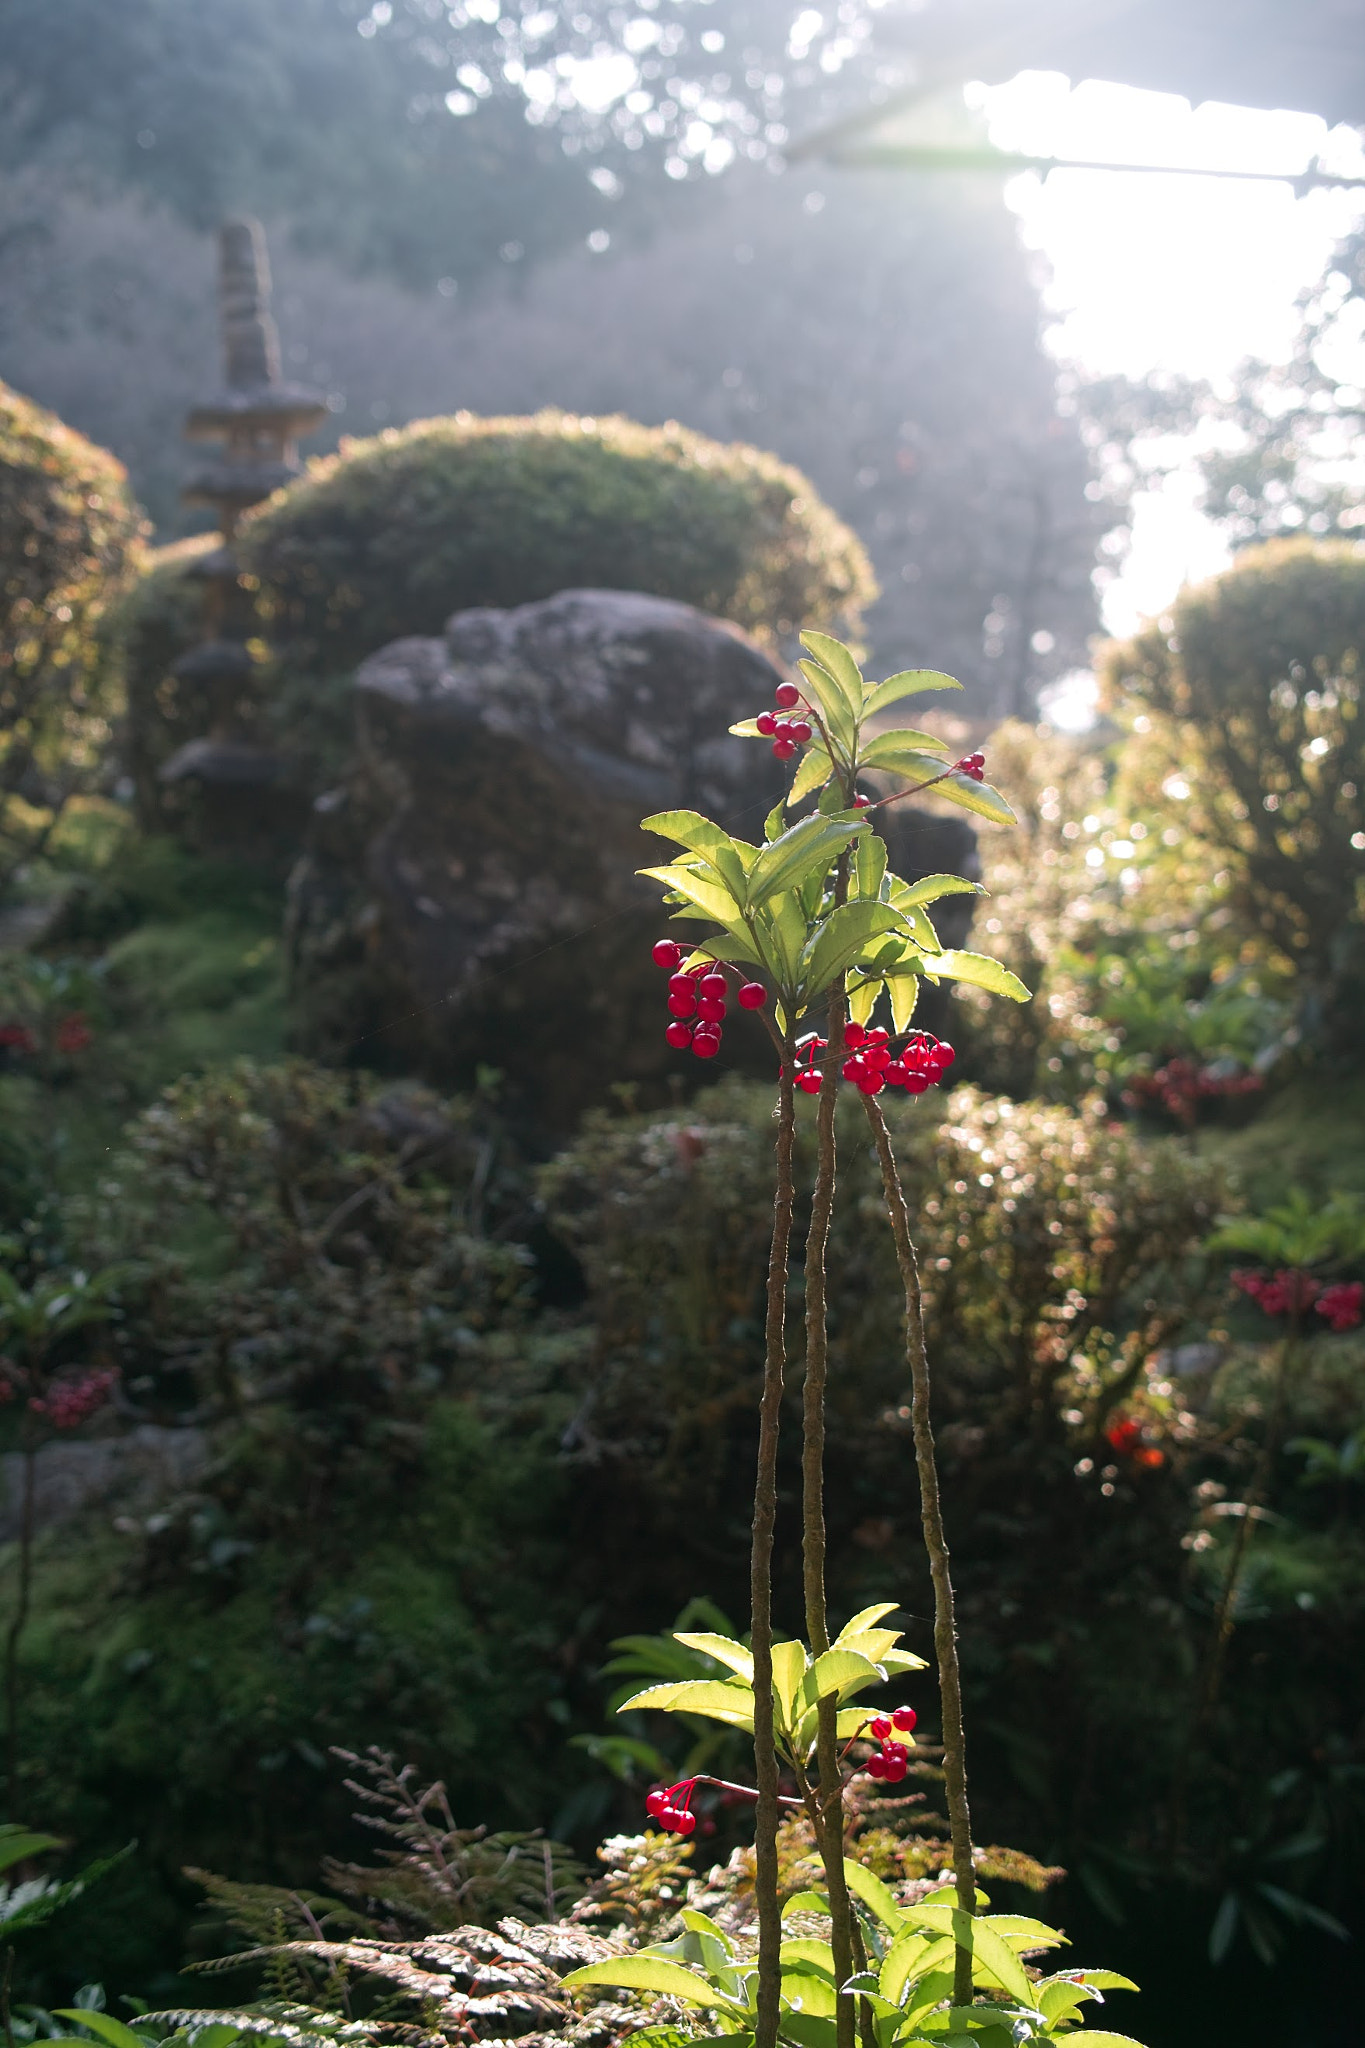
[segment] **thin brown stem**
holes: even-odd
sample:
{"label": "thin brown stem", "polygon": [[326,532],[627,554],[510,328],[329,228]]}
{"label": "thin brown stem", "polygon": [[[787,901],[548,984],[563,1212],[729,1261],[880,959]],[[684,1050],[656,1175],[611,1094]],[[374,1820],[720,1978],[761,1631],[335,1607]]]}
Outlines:
{"label": "thin brown stem", "polygon": [[[930,1563],[935,1609],[934,1639],[942,1709],[943,1763],[958,1907],[969,1916],[975,1909],[975,1884],[965,1758],[965,1736],[949,1553],[944,1529],[930,1413],[930,1378],[924,1334],[920,1278],[908,1211],[885,1119],[874,1097],[864,1096],[864,1105],[875,1141],[905,1298],[907,1356],[912,1380],[912,1425],[920,1491],[923,1532]],[[955,1955],[954,2005],[965,2008],[972,2000],[972,1958],[970,1949],[959,1941]]]}
{"label": "thin brown stem", "polygon": [[[837,1050],[841,1042],[846,1006],[841,975],[830,989],[827,1023],[828,1050],[817,1110],[817,1163],[805,1260],[805,1318],[806,1356],[803,1389],[803,1570],[806,1625],[811,1652],[817,1657],[829,1648],[826,1588],[826,1529],[824,1507],[825,1403],[828,1366],[827,1253],[835,1194],[837,1157],[835,1120],[839,1074]],[[820,1800],[815,1822],[817,1845],[824,1865],[830,1905],[832,1949],[836,1987],[845,1984],[853,1973],[852,1914],[844,1871],[842,1779],[838,1760],[837,1699],[831,1695],[818,1704],[817,1753]],[[854,2048],[856,2017],[853,1997],[840,1992],[836,2001],[836,2048]],[[835,905],[847,900],[849,857],[846,851],[837,865]]]}
{"label": "thin brown stem", "polygon": [[751,1551],[751,1586],[756,1802],[755,1827],[755,1883],[759,1937],[755,2048],[775,2048],[780,2013],[780,1954],[781,1932],[777,1844],[779,1776],[775,1739],[772,1663],[772,1566],[777,1494],[777,1451],[785,1374],[786,1304],[793,1206],[794,1092],[795,1036],[789,1022],[784,1033],[779,1091],[774,1218],[767,1287],[765,1357]]}

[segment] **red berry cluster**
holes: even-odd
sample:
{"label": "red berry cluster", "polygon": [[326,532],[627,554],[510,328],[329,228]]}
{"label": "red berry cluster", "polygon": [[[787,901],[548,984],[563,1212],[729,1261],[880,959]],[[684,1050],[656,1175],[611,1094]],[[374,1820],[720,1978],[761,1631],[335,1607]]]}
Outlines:
{"label": "red berry cluster", "polygon": [[1117,1454],[1131,1459],[1135,1465],[1149,1469],[1159,1468],[1165,1461],[1165,1454],[1158,1448],[1142,1444],[1142,1425],[1131,1417],[1120,1417],[1114,1421],[1105,1433],[1106,1441]]}
{"label": "red berry cluster", "polygon": [[828,1041],[813,1031],[797,1041],[798,1062],[794,1077],[797,1087],[803,1092],[810,1094],[818,1093],[822,1085],[823,1075],[816,1063],[817,1057],[828,1049]]}
{"label": "red berry cluster", "polygon": [[32,1396],[28,1402],[29,1410],[43,1417],[59,1430],[76,1427],[105,1404],[118,1378],[117,1371],[108,1369],[92,1371],[53,1383],[45,1397]]}
{"label": "red berry cluster", "polygon": [[773,740],[772,752],[780,760],[790,759],[798,747],[812,739],[813,729],[807,714],[809,707],[802,702],[801,693],[795,684],[785,682],[778,685],[775,692],[776,703],[781,711],[798,709],[800,714],[794,719],[781,718],[770,712],[762,712],[755,721],[758,731]]}
{"label": "red berry cluster", "polygon": [[79,1053],[87,1049],[93,1041],[93,1035],[84,1013],[77,1011],[64,1016],[58,1021],[54,1036],[55,1049],[60,1053],[70,1055]]}
{"label": "red berry cluster", "polygon": [[918,1095],[939,1081],[956,1056],[953,1047],[922,1032],[911,1035],[898,1057],[893,1057],[889,1047],[889,1035],[883,1027],[865,1027],[852,1021],[845,1026],[844,1037],[849,1054],[842,1067],[843,1076],[865,1094],[875,1094],[888,1084]]}
{"label": "red berry cluster", "polygon": [[[674,1049],[689,1049],[699,1058],[715,1058],[721,1043],[721,1025],[727,1013],[728,982],[725,973],[711,961],[701,961],[685,972],[680,971],[685,949],[675,941],[659,940],[652,947],[652,956],[657,966],[670,971],[668,1005],[671,1018],[664,1035]],[[748,981],[740,986],[737,999],[742,1009],[757,1010],[768,1000],[764,984]]]}
{"label": "red berry cluster", "polygon": [[959,759],[954,765],[955,771],[960,772],[978,783],[984,781],[985,755],[978,751]]}
{"label": "red berry cluster", "polygon": [[869,1732],[880,1745],[879,1753],[871,1757],[865,1767],[869,1776],[881,1782],[896,1783],[905,1777],[908,1767],[908,1745],[893,1738],[897,1733],[908,1734],[916,1727],[917,1715],[912,1708],[902,1707],[894,1710],[890,1716],[878,1716],[869,1723]]}
{"label": "red berry cluster", "polygon": [[697,1781],[691,1779],[666,1788],[656,1787],[646,1796],[646,1810],[663,1831],[676,1833],[686,1837],[693,1833],[697,1824],[696,1817],[689,1809]]}
{"label": "red berry cluster", "polygon": [[25,1026],[14,1022],[0,1026],[0,1048],[22,1055],[32,1054],[37,1049],[34,1034]]}
{"label": "red berry cluster", "polygon": [[1365,1314],[1365,1284],[1358,1282],[1337,1282],[1325,1288],[1303,1269],[1280,1269],[1272,1276],[1250,1269],[1238,1269],[1231,1274],[1232,1284],[1256,1303],[1271,1318],[1304,1313],[1311,1305],[1334,1332],[1342,1332],[1357,1327]]}

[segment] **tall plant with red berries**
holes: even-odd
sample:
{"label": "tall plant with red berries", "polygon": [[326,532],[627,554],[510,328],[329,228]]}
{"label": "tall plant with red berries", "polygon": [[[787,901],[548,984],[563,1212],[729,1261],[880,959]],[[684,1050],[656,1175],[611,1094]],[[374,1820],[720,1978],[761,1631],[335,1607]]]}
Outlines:
{"label": "tall plant with red berries", "polygon": [[[814,1674],[832,1649],[826,1605],[823,1473],[826,1347],[825,1264],[836,1181],[835,1110],[839,1087],[850,1082],[862,1097],[877,1149],[906,1297],[906,1327],[923,1524],[933,1575],[945,1760],[959,1910],[970,1917],[975,1899],[952,1593],[932,1442],[919,1282],[909,1219],[886,1123],[875,1098],[888,1086],[919,1095],[939,1080],[953,1060],[952,1048],[911,1025],[922,980],[959,979],[1021,1001],[1028,993],[1014,975],[986,956],[942,947],[928,911],[934,901],[978,886],[952,874],[909,883],[891,873],[876,816],[885,805],[928,789],[1000,824],[1013,822],[1009,804],[985,783],[982,755],[954,759],[936,735],[910,728],[881,729],[881,714],[906,697],[961,686],[939,672],[916,670],[868,684],[848,649],[826,635],[804,634],[803,685],[781,683],[775,710],[731,728],[738,735],[766,738],[779,761],[798,759],[788,797],[768,816],[763,846],[748,844],[695,812],[665,812],[644,825],[680,848],[669,863],[643,871],[664,885],[677,918],[718,926],[690,950],[662,939],[654,957],[670,973],[668,1042],[707,1060],[718,1054],[730,993],[767,1028],[779,1060],[774,1221],[767,1294],[765,1365],[751,1563],[753,1715],[757,1796],[756,1853],[760,1946],[757,2021],[759,2048],[776,2038],[780,1928],[775,1858],[779,1800],[771,1600],[778,1430],[786,1367],[786,1302],[794,1198],[792,1162],[796,1091],[817,1095],[817,1171],[806,1248],[803,1510],[805,1618]],[[844,1877],[840,1681],[815,1690],[814,1822],[828,1876],[835,1970],[842,1985],[855,1965],[855,1935]],[[859,791],[859,779],[873,770],[904,785],[876,800]],[[958,1943],[957,1991],[970,2000],[972,1955],[967,1940]],[[839,2048],[852,2048],[854,2014],[851,1998],[839,1997]],[[813,797],[814,808],[789,826],[784,815]],[[872,1021],[885,998],[891,1028]]]}

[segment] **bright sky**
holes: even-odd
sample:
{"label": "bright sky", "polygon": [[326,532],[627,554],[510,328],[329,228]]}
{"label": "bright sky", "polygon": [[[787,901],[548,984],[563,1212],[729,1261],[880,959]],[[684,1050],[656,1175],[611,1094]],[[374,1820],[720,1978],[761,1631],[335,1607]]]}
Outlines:
{"label": "bright sky", "polygon": [[[1141,374],[1158,366],[1216,380],[1247,354],[1284,357],[1294,330],[1294,297],[1319,274],[1333,245],[1365,212],[1365,192],[1319,191],[1297,200],[1288,185],[1203,177],[1064,171],[1012,180],[1005,194],[1028,243],[1046,255],[1054,276],[1046,302],[1057,324],[1050,340],[1057,353],[1093,370]],[[1315,115],[1208,104],[1194,110],[1182,99],[1093,81],[1076,87],[1057,74],[1025,73],[1002,87],[969,89],[969,99],[986,110],[992,141],[1001,147],[1040,155],[1297,173],[1319,155],[1326,169],[1345,173],[1365,169],[1365,149],[1353,129],[1331,131]],[[1129,565],[1106,599],[1105,622],[1111,631],[1123,633],[1168,603],[1183,581],[1212,573],[1227,559],[1216,536],[1177,482],[1139,502]]]}

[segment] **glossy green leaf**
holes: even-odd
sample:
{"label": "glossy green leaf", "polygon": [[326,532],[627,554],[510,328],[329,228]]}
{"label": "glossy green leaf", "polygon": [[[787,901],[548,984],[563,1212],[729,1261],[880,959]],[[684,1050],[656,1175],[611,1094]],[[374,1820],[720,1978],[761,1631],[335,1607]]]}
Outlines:
{"label": "glossy green leaf", "polygon": [[973,1951],[973,1980],[995,1984],[1025,2005],[1032,2005],[1030,1980],[1019,1958],[989,1922],[954,1909],[952,1916],[953,1935],[959,1945]]}
{"label": "glossy green leaf", "polygon": [[1086,2028],[1078,2038],[1085,2048],[1144,2048],[1144,2044],[1137,2042],[1134,2038],[1109,2031]]}
{"label": "glossy green leaf", "polygon": [[817,742],[812,742],[805,750],[799,763],[785,802],[788,809],[793,808],[816,790],[822,788],[828,781],[832,771],[832,764],[828,752]]}
{"label": "glossy green leaf", "polygon": [[772,1650],[772,1664],[774,1697],[780,1726],[790,1729],[795,1717],[795,1705],[806,1671],[806,1649],[798,1640],[774,1643]]}
{"label": "glossy green leaf", "polygon": [[1140,1989],[1137,1984],[1122,1974],[1109,1970],[1088,1968],[1079,1973],[1083,1978],[1086,1985],[1103,1990],[1119,1989],[1136,1993]]}
{"label": "glossy green leaf", "polygon": [[908,755],[918,758],[939,756],[939,767],[945,764],[948,751],[945,743],[932,734],[912,729],[893,729],[873,736],[859,747],[859,768],[882,768],[897,772],[901,760]]}
{"label": "glossy green leaf", "polygon": [[636,872],[648,878],[657,880],[668,889],[682,896],[706,917],[730,928],[738,922],[739,905],[732,891],[711,872],[705,877],[694,869],[675,864],[667,866],[641,869]]}
{"label": "glossy green leaf", "polygon": [[784,2007],[798,2011],[804,2016],[832,2019],[836,2011],[837,1997],[832,1978],[810,1966],[799,1966],[784,1968],[782,1979],[782,1999]]}
{"label": "glossy green leaf", "polygon": [[808,875],[825,874],[846,846],[869,829],[853,814],[840,813],[828,817],[817,812],[797,822],[761,852],[748,877],[749,906],[758,907],[774,894],[799,887]]}
{"label": "glossy green leaf", "polygon": [[684,1907],[679,1914],[685,1927],[690,1931],[713,1939],[720,1944],[726,1955],[733,1954],[734,1944],[730,1936],[709,1916],[695,1909]]}
{"label": "glossy green leaf", "polygon": [[891,901],[900,907],[908,904],[925,905],[948,896],[965,894],[984,895],[988,893],[983,884],[950,874],[926,876],[912,884],[893,876],[891,890]]}
{"label": "glossy green leaf", "polygon": [[883,983],[877,978],[860,981],[848,991],[848,1009],[851,1020],[866,1026],[870,1021],[882,992]]}
{"label": "glossy green leaf", "polygon": [[728,728],[729,735],[743,737],[771,737],[761,733],[755,717],[733,723]]}
{"label": "glossy green leaf", "polygon": [[[947,757],[916,749],[907,744],[896,747],[871,742],[871,746],[878,746],[878,760],[873,765],[902,777],[912,785],[912,791],[933,782],[936,786],[946,778]],[[888,734],[880,736],[880,740],[889,742],[897,736]]]}
{"label": "glossy green leaf", "polygon": [[842,1647],[848,1637],[864,1633],[890,1614],[898,1611],[899,1602],[880,1602],[860,1610],[845,1623],[832,1647]]}
{"label": "glossy green leaf", "polygon": [[806,694],[818,711],[824,727],[823,738],[827,739],[846,765],[850,764],[857,730],[854,712],[847,700],[846,694],[832,676],[817,662],[804,659],[798,663],[806,683]]}
{"label": "glossy green leaf", "polygon": [[692,1680],[672,1683],[648,1688],[623,1703],[616,1711],[650,1710],[694,1713],[751,1731],[753,1724],[753,1695],[748,1687],[711,1680]]}
{"label": "glossy green leaf", "polygon": [[849,1891],[862,1901],[887,1928],[898,1931],[904,1923],[905,1916],[886,1885],[863,1865],[845,1857],[844,1866],[846,1881]]}
{"label": "glossy green leaf", "polygon": [[925,971],[933,977],[957,980],[1016,1001],[1030,1000],[1030,992],[1020,979],[998,961],[987,956],[968,951],[944,950],[924,962]]}
{"label": "glossy green leaf", "polygon": [[861,714],[864,697],[864,680],[856,662],[848,648],[830,635],[812,630],[800,634],[801,644],[839,685],[845,696],[849,709],[855,716]]}
{"label": "glossy green leaf", "polygon": [[936,784],[935,793],[976,814],[1002,825],[1017,824],[1017,818],[1005,798],[988,784],[979,783],[963,774],[951,772]]}
{"label": "glossy green leaf", "polygon": [[734,843],[719,825],[694,810],[683,809],[650,815],[641,821],[641,829],[673,841],[713,862],[718,854],[730,849]]}
{"label": "glossy green leaf", "polygon": [[894,1650],[888,1650],[879,1660],[889,1672],[901,1671],[906,1672],[927,1669],[927,1660],[914,1653],[899,1648]]}
{"label": "glossy green leaf", "polygon": [[832,1695],[841,1698],[846,1697],[850,1688],[857,1690],[873,1683],[881,1683],[883,1674],[865,1654],[845,1648],[831,1649],[816,1659],[802,1679],[797,1697],[797,1704],[802,1711],[814,1705],[820,1698]]}
{"label": "glossy green leaf", "polygon": [[780,2035],[783,2040],[793,2042],[800,2048],[836,2048],[837,2030],[834,2019],[803,2010],[794,2010],[784,2007],[780,2024]]}
{"label": "glossy green leaf", "polygon": [[801,973],[809,997],[817,994],[854,965],[873,938],[897,926],[901,919],[888,904],[858,901],[844,904],[832,912],[806,947],[801,964]]}
{"label": "glossy green leaf", "polygon": [[765,844],[770,843],[780,836],[785,827],[784,813],[789,797],[785,803],[782,799],[772,807],[765,820],[763,837]]}
{"label": "glossy green leaf", "polygon": [[920,987],[920,978],[916,973],[904,972],[887,977],[886,984],[891,1004],[894,1028],[897,1034],[905,1032],[910,1026],[916,1006]]}
{"label": "glossy green leaf", "polygon": [[839,1740],[845,1741],[859,1735],[874,1710],[856,1706],[847,1708],[841,1708],[836,1715],[836,1735]]}
{"label": "glossy green leaf", "polygon": [[701,941],[683,964],[685,968],[707,958],[716,960],[760,965],[764,964],[760,952],[748,936],[737,932],[726,932]]}
{"label": "glossy green leaf", "polygon": [[794,894],[788,892],[777,896],[754,917],[754,929],[761,945],[770,946],[775,958],[778,981],[792,987],[799,979],[800,963],[808,932],[807,921]]}
{"label": "glossy green leaf", "polygon": [[869,831],[857,844],[854,855],[852,880],[854,885],[850,892],[863,899],[878,900],[881,894],[881,887],[887,866],[887,844],[876,832]]}
{"label": "glossy green leaf", "polygon": [[899,910],[916,942],[923,952],[929,955],[939,954],[943,950],[937,934],[925,911],[920,906],[897,904],[895,908]]}
{"label": "glossy green leaf", "polygon": [[622,1956],[583,1966],[567,1974],[561,1981],[566,1988],[577,1989],[597,1985],[638,1990],[676,1997],[694,2005],[734,2009],[736,2002],[726,1997],[703,1978],[685,1966],[660,1957],[639,1954]]}
{"label": "glossy green leaf", "polygon": [[815,1890],[805,1890],[789,1896],[782,1906],[782,1919],[792,1914],[805,1911],[822,1913],[828,1915],[830,1910],[828,1896]]}
{"label": "glossy green leaf", "polygon": [[962,684],[945,673],[924,669],[901,671],[874,687],[864,695],[863,718],[872,717],[899,700],[912,695],[947,689],[961,690]]}
{"label": "glossy green leaf", "polygon": [[906,1928],[897,1934],[882,1964],[879,1986],[883,1996],[899,2005],[906,1987],[931,1972],[952,1967],[955,1945],[951,1936],[935,1936],[915,1928]]}
{"label": "glossy green leaf", "polygon": [[990,1926],[1017,1949],[1021,1946],[1029,1950],[1054,1948],[1069,1945],[1067,1938],[1061,1932],[1030,1916],[997,1914],[991,1916]]}
{"label": "glossy green leaf", "polygon": [[784,1940],[781,1945],[780,1957],[784,1967],[803,1964],[823,1972],[833,1982],[833,1953],[829,1943],[814,1937],[792,1937]]}
{"label": "glossy green leaf", "polygon": [[675,1632],[673,1639],[689,1648],[698,1650],[724,1664],[747,1682],[752,1684],[753,1668],[752,1652],[739,1642],[719,1634],[707,1633]]}

